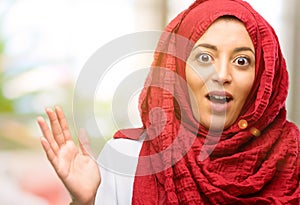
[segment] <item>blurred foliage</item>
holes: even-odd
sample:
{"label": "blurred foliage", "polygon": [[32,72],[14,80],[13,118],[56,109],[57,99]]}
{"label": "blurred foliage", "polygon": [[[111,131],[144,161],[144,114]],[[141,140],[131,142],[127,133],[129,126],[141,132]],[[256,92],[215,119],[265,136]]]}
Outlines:
{"label": "blurred foliage", "polygon": [[3,63],[5,47],[5,43],[3,39],[1,38],[1,34],[0,36],[0,113],[12,113],[14,110],[13,101],[9,99],[8,99],[4,96],[3,89],[5,81],[5,75],[3,67]]}
{"label": "blurred foliage", "polygon": [[20,120],[16,113],[13,99],[9,99],[5,96],[4,91],[4,86],[7,81],[7,76],[4,68],[5,50],[5,41],[0,37],[0,143],[0,150],[9,150],[24,149],[36,147],[38,141],[31,138],[25,123]]}
{"label": "blurred foliage", "polygon": [[2,41],[0,37],[0,54],[3,54],[4,53],[4,49],[5,45],[3,39]]}
{"label": "blurred foliage", "polygon": [[13,113],[14,111],[13,100],[7,99],[4,95],[3,91],[3,87],[5,82],[4,78],[5,76],[4,77],[4,73],[2,70],[0,73],[0,113]]}

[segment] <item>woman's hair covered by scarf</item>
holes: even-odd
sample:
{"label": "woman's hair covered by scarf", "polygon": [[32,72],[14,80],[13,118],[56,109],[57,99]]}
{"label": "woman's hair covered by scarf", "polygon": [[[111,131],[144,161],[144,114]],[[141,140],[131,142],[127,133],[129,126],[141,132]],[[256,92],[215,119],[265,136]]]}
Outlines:
{"label": "woman's hair covered by scarf", "polygon": [[[288,89],[288,76],[285,61],[282,55],[277,37],[271,26],[246,2],[239,0],[198,0],[187,9],[181,13],[168,25],[159,42],[154,57],[152,67],[140,96],[140,111],[144,129],[147,133],[140,154],[134,185],[132,204],[299,204],[300,193],[299,182],[300,173],[299,148],[299,131],[297,127],[286,120],[286,111],[285,106]],[[235,123],[216,137],[216,133],[206,129],[195,120],[192,114],[185,78],[185,62],[194,44],[215,20],[224,16],[236,18],[243,22],[251,38],[255,48],[256,67],[254,84],[242,111]],[[247,122],[247,127],[238,126],[240,121]],[[124,133],[118,132],[115,137],[126,137]]]}

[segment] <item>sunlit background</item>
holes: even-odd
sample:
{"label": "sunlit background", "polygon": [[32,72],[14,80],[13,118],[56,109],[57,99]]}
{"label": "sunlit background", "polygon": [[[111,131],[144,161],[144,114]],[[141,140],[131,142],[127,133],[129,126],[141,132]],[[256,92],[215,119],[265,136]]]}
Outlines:
{"label": "sunlit background", "polygon": [[[68,117],[73,134],[75,132],[72,123],[72,106],[74,86],[81,69],[92,54],[103,45],[123,35],[138,31],[155,30],[162,30],[171,19],[190,4],[192,0],[63,0],[0,0],[0,7],[0,163],[0,205],[47,205],[62,205],[70,202],[70,198],[47,161],[39,143],[40,132],[35,120],[37,116],[44,115],[45,107],[59,105],[63,107]],[[288,110],[288,118],[300,125],[299,92],[300,76],[298,66],[300,60],[297,55],[300,51],[299,31],[300,19],[299,15],[300,3],[296,0],[275,0],[269,1],[247,0],[254,7],[267,19],[277,32],[286,58],[290,74],[290,91],[287,104]],[[108,108],[112,97],[110,87],[118,81],[117,73],[107,81],[106,89],[95,98],[101,100],[98,105],[103,108]],[[105,136],[108,140],[113,133],[115,127],[104,119],[107,112],[102,112],[101,117],[101,122],[105,128]],[[133,125],[139,126],[138,114],[137,110],[129,109]],[[151,62],[151,54],[142,61],[146,64]],[[136,107],[136,96],[131,104]]]}

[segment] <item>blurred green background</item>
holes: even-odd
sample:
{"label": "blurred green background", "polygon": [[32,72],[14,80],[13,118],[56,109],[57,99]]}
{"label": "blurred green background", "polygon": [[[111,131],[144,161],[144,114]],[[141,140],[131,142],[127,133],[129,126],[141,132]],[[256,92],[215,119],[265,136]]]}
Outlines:
{"label": "blurred green background", "polygon": [[[36,117],[44,114],[44,108],[59,105],[65,110],[75,141],[76,133],[74,126],[72,109],[74,86],[81,69],[89,57],[99,48],[106,43],[123,35],[138,31],[151,30],[162,30],[167,23],[180,11],[188,6],[193,0],[180,1],[168,0],[20,0],[1,0],[0,5],[0,163],[0,179],[1,183],[0,192],[0,205],[24,204],[33,205],[51,204],[55,205],[66,204],[70,201],[70,197],[57,177],[42,151],[39,141],[41,134],[36,123]],[[299,34],[300,16],[296,11],[300,6],[296,0],[275,0],[271,3],[268,1],[248,0],[273,26],[277,32],[288,64],[291,79],[290,92],[287,104],[289,119],[300,125],[300,98],[299,93],[300,69],[296,69],[300,63],[296,55],[300,50]],[[104,135],[106,140],[110,138],[116,129],[128,126],[127,121],[116,126],[108,120],[113,90],[106,89],[99,98],[95,98],[97,107],[102,107],[95,113],[99,116],[99,121],[105,129]],[[103,141],[94,136],[93,144],[98,153],[101,149]],[[131,108],[136,109],[132,117],[134,122],[128,124],[139,126],[139,122],[137,108]],[[151,62],[151,57],[143,61],[144,66]],[[105,86],[109,88],[110,84]]]}

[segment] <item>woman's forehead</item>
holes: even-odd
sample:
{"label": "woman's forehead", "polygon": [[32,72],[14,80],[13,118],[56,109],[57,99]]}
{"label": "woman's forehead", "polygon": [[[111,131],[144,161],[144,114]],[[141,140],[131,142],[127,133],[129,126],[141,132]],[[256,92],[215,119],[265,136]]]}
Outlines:
{"label": "woman's forehead", "polygon": [[211,45],[219,46],[217,45],[220,44],[224,44],[224,45],[228,44],[244,46],[245,45],[249,46],[252,50],[254,50],[254,46],[247,30],[246,29],[245,25],[240,21],[234,18],[221,18],[223,17],[219,18],[211,24],[208,28],[195,44],[195,46],[194,47],[202,43],[211,43]]}

